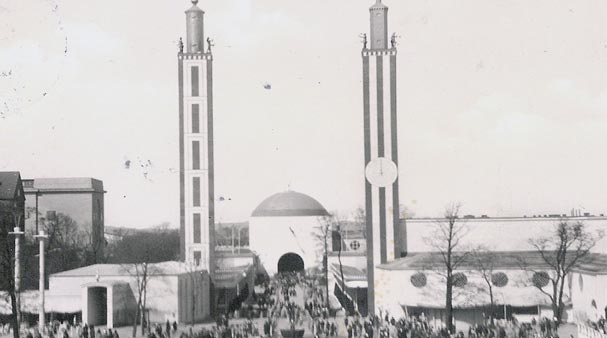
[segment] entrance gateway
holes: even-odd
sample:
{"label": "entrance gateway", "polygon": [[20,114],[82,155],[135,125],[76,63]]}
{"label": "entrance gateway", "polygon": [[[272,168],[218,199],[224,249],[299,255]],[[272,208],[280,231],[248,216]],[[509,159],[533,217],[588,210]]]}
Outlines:
{"label": "entrance gateway", "polygon": [[278,273],[289,272],[295,272],[304,271],[305,267],[302,257],[295,253],[287,253],[281,256],[279,260],[277,265],[277,269]]}
{"label": "entrance gateway", "polygon": [[89,283],[82,286],[82,319],[85,324],[92,325],[102,325],[111,328],[130,324],[130,319],[128,315],[136,309],[136,301],[130,286],[126,281],[104,281]]}

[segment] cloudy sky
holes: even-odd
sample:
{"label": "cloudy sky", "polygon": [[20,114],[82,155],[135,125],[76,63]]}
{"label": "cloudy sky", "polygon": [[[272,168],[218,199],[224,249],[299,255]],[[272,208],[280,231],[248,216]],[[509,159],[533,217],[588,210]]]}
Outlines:
{"label": "cloudy sky", "polygon": [[[461,201],[465,213],[498,216],[568,213],[573,207],[596,214],[607,212],[607,2],[600,0],[514,0],[412,1],[383,0],[389,7],[389,30],[400,34],[398,61],[400,181],[401,201],[418,216],[438,216],[448,202]],[[0,5],[0,170],[20,170],[23,177],[93,177],[103,180],[106,190],[106,225],[144,227],[167,221],[178,225],[178,151],[177,40],[185,34],[184,12],[191,4],[186,0],[104,1],[58,0],[1,0]],[[216,178],[217,195],[232,200],[218,203],[218,221],[246,220],[258,203],[269,195],[289,188],[312,195],[331,210],[346,214],[363,204],[362,83],[359,34],[368,30],[368,9],[373,0],[290,1],[268,0],[200,0],[205,13],[205,33],[214,39]]]}

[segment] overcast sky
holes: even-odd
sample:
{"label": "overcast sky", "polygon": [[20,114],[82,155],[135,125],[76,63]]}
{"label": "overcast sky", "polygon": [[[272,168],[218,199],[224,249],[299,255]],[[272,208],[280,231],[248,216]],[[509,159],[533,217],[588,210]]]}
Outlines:
{"label": "overcast sky", "polygon": [[[389,7],[389,31],[400,34],[398,56],[398,109],[401,201],[418,216],[439,216],[448,202],[461,201],[465,213],[504,216],[570,212],[572,207],[596,214],[607,212],[607,2],[600,0],[465,0],[461,1],[383,0]],[[184,0],[123,1],[39,0],[0,0],[0,170],[20,170],[24,178],[87,176],[104,180],[106,225],[137,227],[151,226],[167,221],[178,226],[178,141],[177,40],[185,34],[184,11],[192,4]],[[361,46],[358,34],[368,31],[368,8],[374,0],[202,0],[199,6],[205,10],[205,34],[214,38],[216,194],[232,201],[217,203],[218,221],[246,220],[258,203],[271,194],[290,188],[314,196],[328,209],[347,214],[364,202]]]}

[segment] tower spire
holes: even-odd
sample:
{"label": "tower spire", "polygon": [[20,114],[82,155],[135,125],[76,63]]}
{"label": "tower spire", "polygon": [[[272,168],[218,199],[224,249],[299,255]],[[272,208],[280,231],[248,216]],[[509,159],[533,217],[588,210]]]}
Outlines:
{"label": "tower spire", "polygon": [[370,41],[371,49],[388,49],[388,35],[387,33],[388,29],[387,25],[388,19],[388,7],[381,2],[381,0],[376,0],[376,3],[369,8],[370,14]]}
{"label": "tower spire", "polygon": [[186,15],[186,51],[189,53],[200,53],[204,52],[204,11],[197,6],[198,0],[191,0],[193,6],[189,9],[185,11]]}

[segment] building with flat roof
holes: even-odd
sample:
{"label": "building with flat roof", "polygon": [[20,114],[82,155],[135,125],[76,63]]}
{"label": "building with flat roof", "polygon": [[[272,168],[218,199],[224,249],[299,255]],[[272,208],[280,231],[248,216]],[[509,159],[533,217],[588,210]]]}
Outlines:
{"label": "building with flat roof", "polygon": [[39,178],[23,180],[25,196],[25,232],[37,233],[39,229],[49,222],[57,222],[59,213],[70,217],[77,225],[77,229],[86,235],[94,249],[95,255],[99,258],[103,257],[104,241],[104,196],[105,192],[102,181],[94,178],[84,177],[80,178]]}
{"label": "building with flat roof", "polygon": [[[470,250],[483,246],[486,250],[475,253],[476,259],[482,254],[492,256],[480,259],[491,264],[491,279],[494,295],[494,302],[499,309],[495,315],[499,318],[516,318],[520,321],[529,321],[533,318],[553,317],[550,299],[537,287],[549,282],[545,274],[551,274],[552,267],[531,244],[530,240],[554,235],[556,225],[563,221],[573,224],[581,222],[589,232],[597,234],[607,231],[607,216],[568,216],[560,214],[537,217],[464,217],[456,219],[465,229],[465,234],[460,239],[459,251],[455,253],[458,257],[466,257],[454,272],[458,279],[454,295],[455,320],[458,330],[472,324],[483,322],[488,314],[490,301],[486,283],[472,259],[473,255],[463,256]],[[440,223],[447,220],[439,218],[421,218],[417,219],[400,219],[401,234],[408,234],[400,240],[407,243],[407,255],[376,266],[375,302],[377,307],[397,317],[402,314],[415,315],[423,314],[437,327],[443,325],[445,316],[445,287],[444,274],[445,266],[441,252],[431,243]],[[565,321],[597,320],[607,308],[607,293],[601,285],[607,284],[607,238],[602,237],[592,249],[591,253],[576,263],[575,267],[565,280],[564,301],[566,305]],[[331,291],[349,311],[356,309],[366,314],[366,292],[368,283],[365,277],[366,257],[364,250],[355,250],[342,240],[341,271],[335,250],[329,256]],[[349,241],[364,241],[361,235],[358,239],[350,237]]]}

